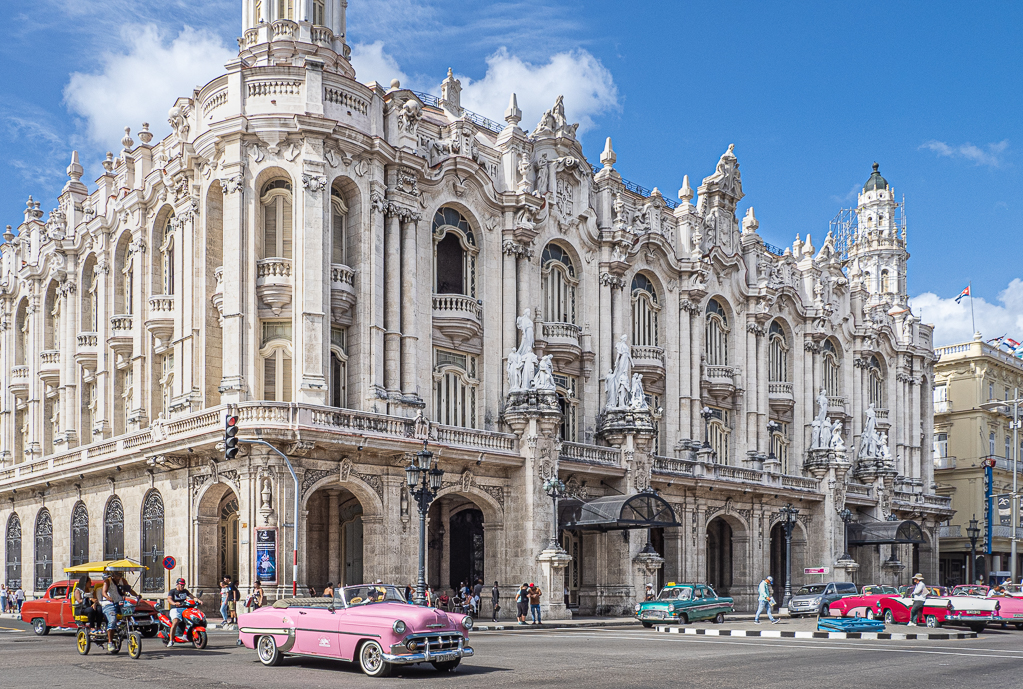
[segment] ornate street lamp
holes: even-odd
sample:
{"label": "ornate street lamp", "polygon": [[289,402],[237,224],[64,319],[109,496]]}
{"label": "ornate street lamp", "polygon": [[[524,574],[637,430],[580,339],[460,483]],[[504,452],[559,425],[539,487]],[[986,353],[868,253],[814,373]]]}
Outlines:
{"label": "ornate street lamp", "polygon": [[848,550],[848,524],[852,517],[852,513],[847,507],[839,512],[839,516],[842,520],[844,524],[844,532],[843,536],[844,542],[844,551],[841,557],[842,560],[852,560]]}
{"label": "ornate street lamp", "polygon": [[711,445],[709,441],[709,421],[714,415],[714,411],[706,406],[701,409],[700,414],[704,421],[705,429],[705,434],[702,448],[711,448]]}
{"label": "ornate street lamp", "polygon": [[560,543],[558,539],[558,499],[565,496],[566,492],[566,486],[556,475],[544,481],[543,489],[548,496],[552,499],[553,507],[553,517],[551,538],[548,546],[548,550],[555,550],[560,548]]}
{"label": "ornate street lamp", "polygon": [[425,605],[425,596],[426,518],[429,508],[442,484],[443,471],[436,467],[432,454],[427,448],[427,442],[424,441],[422,450],[416,453],[414,461],[405,467],[406,479],[410,494],[416,501],[420,518],[419,563],[415,602],[419,605]]}
{"label": "ornate street lamp", "polygon": [[976,544],[980,534],[977,521],[974,514],[967,529],[967,535],[970,541],[971,549],[971,555],[969,571],[970,575],[969,584],[973,584],[976,579],[975,575],[976,553]]}
{"label": "ornate street lamp", "polygon": [[787,609],[792,595],[791,590],[791,538],[793,530],[799,510],[793,507],[791,503],[787,503],[785,507],[779,511],[784,517],[783,525],[785,530],[786,554],[786,572],[784,592],[782,607]]}

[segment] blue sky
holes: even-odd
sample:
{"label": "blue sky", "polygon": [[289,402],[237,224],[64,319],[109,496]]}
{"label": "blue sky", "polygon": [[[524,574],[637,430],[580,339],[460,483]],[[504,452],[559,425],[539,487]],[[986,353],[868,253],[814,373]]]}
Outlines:
{"label": "blue sky", "polygon": [[[783,246],[810,232],[818,245],[837,209],[855,204],[855,189],[865,181],[874,160],[900,196],[905,193],[911,255],[909,286],[917,312],[938,325],[938,342],[964,339],[970,332],[968,308],[950,300],[972,279],[979,326],[988,335],[1023,336],[1023,282],[1018,264],[1023,198],[1020,169],[1023,3],[891,2],[887,3],[645,2],[429,2],[425,0],[348,0],[349,38],[361,80],[401,78],[404,86],[434,91],[450,66],[465,85],[464,104],[500,121],[510,90],[517,90],[527,126],[563,92],[569,117],[582,123],[586,155],[596,163],[606,135],[613,139],[622,175],[673,197],[686,173],[696,187],[730,142],[735,144],[746,191],[740,213],[753,204],[765,240]],[[0,48],[4,78],[0,84],[0,224],[18,225],[29,193],[52,209],[72,148],[80,149],[90,182],[105,150],[118,151],[124,125],[136,132],[145,118],[161,136],[172,100],[219,71],[240,32],[240,0],[39,0],[35,3],[3,3],[0,16],[15,32]]]}

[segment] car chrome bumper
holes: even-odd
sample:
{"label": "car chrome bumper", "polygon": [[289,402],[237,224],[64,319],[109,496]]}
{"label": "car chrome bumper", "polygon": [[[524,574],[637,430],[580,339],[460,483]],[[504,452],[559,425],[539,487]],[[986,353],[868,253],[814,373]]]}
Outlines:
{"label": "car chrome bumper", "polygon": [[456,649],[451,649],[439,651],[429,651],[401,654],[390,654],[386,653],[382,654],[382,658],[387,662],[395,664],[411,664],[425,662],[442,662],[454,660],[466,657],[472,657],[475,651],[470,647],[461,647]]}
{"label": "car chrome bumper", "polygon": [[981,622],[986,623],[998,621],[1001,621],[1000,618],[993,618],[990,616],[983,616],[964,614],[946,614],[945,621],[950,622]]}

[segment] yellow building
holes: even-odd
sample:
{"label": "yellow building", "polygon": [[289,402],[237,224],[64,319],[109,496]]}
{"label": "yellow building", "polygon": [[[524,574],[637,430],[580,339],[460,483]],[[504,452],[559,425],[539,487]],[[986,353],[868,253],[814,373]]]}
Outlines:
{"label": "yellow building", "polygon": [[[984,409],[992,402],[1014,399],[1023,387],[1023,361],[982,341],[977,334],[975,341],[936,348],[939,359],[935,366],[934,411],[934,473],[937,494],[951,496],[955,515],[941,529],[939,571],[941,583],[965,583],[969,577],[970,541],[968,531],[971,519],[977,519],[976,568],[974,579],[983,579],[985,583],[1007,577],[1011,568],[1010,559],[1012,527],[1005,498],[1000,511],[997,496],[1012,493],[1013,460],[1023,456],[1013,452],[1012,408]],[[1018,523],[1016,536],[1023,539],[1023,530]],[[1023,572],[1018,558],[1017,573]]]}

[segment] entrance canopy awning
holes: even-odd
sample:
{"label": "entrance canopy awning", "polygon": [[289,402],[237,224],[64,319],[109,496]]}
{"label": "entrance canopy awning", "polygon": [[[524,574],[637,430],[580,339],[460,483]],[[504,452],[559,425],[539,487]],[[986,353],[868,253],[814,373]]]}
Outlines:
{"label": "entrance canopy awning", "polygon": [[915,521],[908,520],[904,521],[891,521],[849,524],[848,545],[910,544],[921,544],[925,542],[920,526]]}
{"label": "entrance canopy awning", "polygon": [[670,504],[654,493],[639,493],[631,495],[606,496],[585,502],[574,499],[564,499],[559,502],[559,521],[561,529],[583,531],[603,531],[680,526]]}

